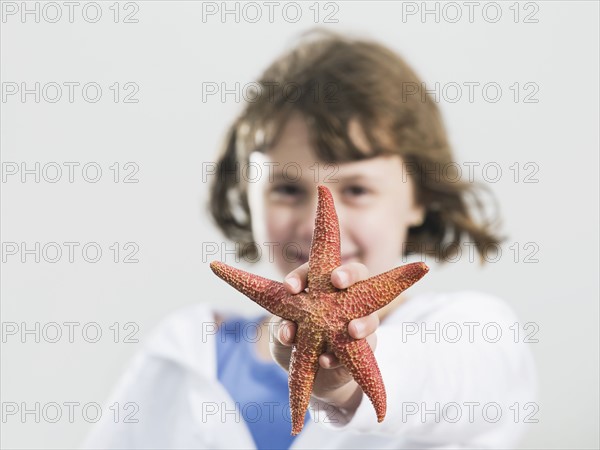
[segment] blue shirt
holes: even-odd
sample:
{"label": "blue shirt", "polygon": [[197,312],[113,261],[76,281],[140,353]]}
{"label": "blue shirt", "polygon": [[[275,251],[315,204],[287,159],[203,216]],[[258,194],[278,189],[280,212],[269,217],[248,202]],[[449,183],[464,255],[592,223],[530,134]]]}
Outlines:
{"label": "blue shirt", "polygon": [[[235,318],[222,323],[217,334],[217,376],[236,404],[237,408],[247,425],[258,449],[288,449],[296,437],[291,435],[291,419],[289,403],[288,373],[274,362],[259,360],[256,350],[256,343],[264,329],[260,325],[264,316],[252,319]],[[309,419],[308,412],[305,417],[305,425]]]}

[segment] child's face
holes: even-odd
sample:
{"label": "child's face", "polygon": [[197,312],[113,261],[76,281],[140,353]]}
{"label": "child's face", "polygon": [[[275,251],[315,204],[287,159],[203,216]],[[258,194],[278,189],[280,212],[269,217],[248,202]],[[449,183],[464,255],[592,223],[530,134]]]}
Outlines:
{"label": "child's face", "polygon": [[[308,260],[315,218],[317,199],[317,185],[322,184],[328,187],[332,193],[340,225],[342,264],[354,261],[364,263],[373,275],[386,271],[398,265],[409,226],[422,223],[423,209],[414,204],[414,188],[411,180],[403,170],[402,161],[399,156],[383,156],[365,160],[329,165],[317,160],[309,138],[309,131],[303,119],[298,115],[290,119],[283,130],[279,141],[264,156],[271,165],[274,176],[271,181],[264,170],[260,182],[250,187],[250,205],[253,222],[254,238],[263,251],[263,258],[268,257],[266,242],[280,244],[274,247],[273,259],[283,276]],[[352,138],[359,148],[369,148],[357,122],[350,127]],[[297,256],[296,248],[302,249],[302,254]]]}

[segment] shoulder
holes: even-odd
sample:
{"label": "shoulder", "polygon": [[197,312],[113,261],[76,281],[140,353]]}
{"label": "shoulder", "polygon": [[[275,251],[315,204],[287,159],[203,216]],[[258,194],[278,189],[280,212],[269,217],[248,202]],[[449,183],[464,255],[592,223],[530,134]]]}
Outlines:
{"label": "shoulder", "polygon": [[437,292],[429,292],[418,295],[410,299],[396,309],[389,317],[389,323],[410,320],[420,321],[439,320],[450,320],[454,319],[479,321],[484,320],[516,320],[516,314],[509,304],[504,300],[494,295],[480,291],[472,290],[464,290],[445,293]]}
{"label": "shoulder", "polygon": [[529,336],[524,336],[524,326],[508,302],[494,295],[474,290],[467,290],[448,293],[428,293],[415,296],[396,309],[377,331],[381,338],[381,354],[389,355],[394,364],[401,358],[405,358],[409,367],[414,367],[416,360],[425,367],[438,367],[443,374],[469,372],[468,379],[495,380],[499,377],[511,382],[516,390],[522,389],[527,392],[527,398],[531,398],[536,389],[536,371],[531,346],[533,336],[528,328]]}
{"label": "shoulder", "polygon": [[[411,343],[427,346],[449,354],[453,351],[473,354],[481,351],[489,357],[493,348],[498,351],[528,360],[532,357],[528,344],[537,341],[524,338],[525,324],[520,322],[518,316],[508,302],[494,295],[474,290],[465,290],[447,293],[428,293],[415,296],[399,307],[383,322],[379,330],[384,331],[389,336],[400,336],[403,343]],[[530,334],[535,331],[535,327],[526,329]]]}
{"label": "shoulder", "polygon": [[[136,405],[135,418],[131,423],[115,422],[106,414],[88,436],[83,448],[211,448],[215,445],[207,442],[212,438],[198,427],[198,412],[205,413],[200,406],[210,403],[214,404],[228,400],[217,379],[216,368],[216,324],[213,309],[205,304],[196,304],[175,310],[164,317],[143,340],[142,346],[122,375],[106,404]],[[215,415],[207,420],[217,419],[221,415]]]}
{"label": "shoulder", "polygon": [[182,345],[191,338],[198,334],[203,335],[215,326],[215,315],[211,308],[205,304],[194,304],[194,305],[183,307],[169,313],[156,325],[150,333],[146,341],[146,348],[150,350],[159,348],[167,342],[174,345]]}
{"label": "shoulder", "polygon": [[148,358],[161,361],[179,366],[184,369],[199,373],[210,377],[215,356],[214,341],[218,326],[214,312],[208,304],[195,304],[174,310],[164,317],[149,334],[145,340],[142,353]]}

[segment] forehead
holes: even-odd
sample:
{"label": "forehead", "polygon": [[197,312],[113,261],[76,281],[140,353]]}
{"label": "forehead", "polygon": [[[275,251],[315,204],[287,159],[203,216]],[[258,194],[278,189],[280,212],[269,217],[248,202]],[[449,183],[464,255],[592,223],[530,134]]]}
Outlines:
{"label": "forehead", "polygon": [[297,153],[304,153],[308,150],[314,152],[313,144],[311,141],[310,130],[305,118],[297,114],[293,114],[283,125],[277,140],[268,148],[267,153],[273,157],[280,159],[292,157]]}
{"label": "forehead", "polygon": [[[301,114],[295,113],[290,116],[282,126],[277,140],[267,149],[267,153],[273,157],[281,160],[308,157],[313,160],[319,159],[315,147],[314,136],[311,134],[312,118],[307,118]],[[360,152],[365,156],[374,153],[361,126],[357,119],[351,119],[348,123],[347,130],[346,130],[348,137]]]}
{"label": "forehead", "polygon": [[[310,179],[319,179],[325,177],[335,180],[342,180],[354,178],[373,178],[392,179],[396,178],[401,167],[401,158],[397,155],[383,155],[357,161],[337,162],[325,162],[318,158],[310,133],[310,129],[304,118],[298,115],[291,118],[283,127],[277,142],[265,151],[264,155],[273,165],[273,172],[277,178],[293,167],[302,169],[301,178]],[[355,145],[368,153],[368,143],[357,122],[350,123],[348,132]]]}

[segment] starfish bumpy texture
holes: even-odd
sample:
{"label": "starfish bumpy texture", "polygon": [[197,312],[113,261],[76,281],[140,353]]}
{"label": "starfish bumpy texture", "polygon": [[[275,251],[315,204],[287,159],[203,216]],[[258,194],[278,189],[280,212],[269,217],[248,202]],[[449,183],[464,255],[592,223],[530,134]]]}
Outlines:
{"label": "starfish bumpy texture", "polygon": [[420,262],[405,265],[356,283],[346,289],[338,289],[332,285],[330,278],[333,270],[341,264],[340,234],[338,220],[331,193],[325,186],[318,186],[318,206],[309,258],[308,290],[294,295],[288,293],[282,283],[264,278],[232,267],[218,261],[213,261],[210,266],[214,273],[236,289],[273,314],[296,323],[297,330],[289,367],[290,406],[292,419],[292,435],[298,434],[302,429],[316,374],[319,367],[318,357],[326,351],[331,351],[344,365],[372,402],[379,422],[383,421],[386,413],[386,395],[382,377],[373,352],[365,339],[355,340],[348,333],[348,325],[351,320],[367,316],[385,306],[426,274],[429,269],[425,264]]}

